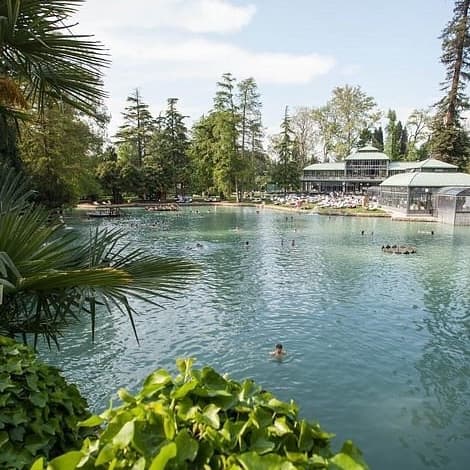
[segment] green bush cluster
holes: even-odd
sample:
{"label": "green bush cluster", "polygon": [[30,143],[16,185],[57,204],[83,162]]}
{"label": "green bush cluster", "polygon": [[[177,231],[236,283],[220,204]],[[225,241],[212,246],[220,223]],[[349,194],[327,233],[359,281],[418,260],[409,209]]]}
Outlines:
{"label": "green bush cluster", "polygon": [[298,408],[294,402],[287,403],[280,401],[250,380],[240,383],[220,375],[208,366],[198,371],[192,368],[192,359],[176,361],[181,374],[174,378],[165,370],[157,370],[147,377],[140,392],[134,396],[123,390],[118,391],[123,404],[108,410],[99,416],[94,416],[81,423],[82,427],[103,426],[99,437],[86,439],[80,451],[69,452],[47,463],[42,458],[36,461],[31,470],[115,469],[142,470],[182,469],[226,470],[285,470],[298,469],[363,470],[368,468],[359,452],[349,440],[336,455],[329,446],[332,435],[322,430],[319,425],[298,418]]}
{"label": "green bush cluster", "polygon": [[31,349],[8,338],[0,336],[0,469],[18,470],[28,468],[38,456],[52,458],[72,448],[78,448],[82,443],[82,436],[84,429],[79,430],[77,423],[90,416],[86,400],[82,398],[77,388],[73,385],[67,384],[57,369],[40,362]]}

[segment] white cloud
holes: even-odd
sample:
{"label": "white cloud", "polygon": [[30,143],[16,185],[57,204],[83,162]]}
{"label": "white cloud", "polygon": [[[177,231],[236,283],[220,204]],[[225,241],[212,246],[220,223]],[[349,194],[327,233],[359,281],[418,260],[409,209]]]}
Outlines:
{"label": "white cloud", "polygon": [[[336,64],[333,57],[314,53],[299,53],[286,49],[282,51],[261,49],[258,43],[250,47],[234,43],[241,38],[241,30],[252,22],[256,13],[255,0],[87,0],[81,7],[76,18],[79,24],[74,31],[86,34],[92,32],[109,50],[113,65],[106,71],[105,86],[110,96],[106,103],[113,115],[110,131],[113,135],[125,103],[125,98],[132,89],[140,87],[146,101],[151,106],[152,112],[157,113],[163,108],[167,96],[182,97],[181,107],[195,119],[210,106],[216,82],[224,72],[231,72],[238,80],[253,76],[260,85],[300,85],[307,84],[317,77],[328,73]],[[230,33],[230,39],[216,39],[213,33]],[[253,28],[260,26],[253,24]]]}
{"label": "white cloud", "polygon": [[156,41],[149,43],[142,41],[124,41],[114,38],[109,43],[113,60],[117,62],[126,63],[127,67],[152,71],[153,80],[158,80],[182,78],[207,78],[216,79],[224,72],[231,72],[238,78],[244,78],[252,76],[260,83],[297,84],[306,84],[316,77],[327,73],[332,69],[335,63],[334,58],[313,53],[309,54],[300,54],[250,51],[231,44],[200,39],[194,39],[177,42]]}
{"label": "white cloud", "polygon": [[125,30],[137,28],[141,29],[168,28],[196,33],[231,33],[239,31],[251,21],[256,12],[256,7],[252,4],[238,6],[227,0],[88,0],[80,10],[79,19],[82,24],[98,26],[105,30]]}

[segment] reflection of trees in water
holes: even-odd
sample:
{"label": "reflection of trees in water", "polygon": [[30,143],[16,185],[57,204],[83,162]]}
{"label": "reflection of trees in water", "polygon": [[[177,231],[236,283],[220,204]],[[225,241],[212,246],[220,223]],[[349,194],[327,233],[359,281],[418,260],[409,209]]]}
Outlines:
{"label": "reflection of trees in water", "polygon": [[[422,357],[416,364],[427,399],[419,410],[413,412],[413,423],[426,422],[427,428],[434,431],[432,441],[428,443],[433,449],[433,454],[439,458],[439,462],[431,461],[428,455],[422,454],[421,458],[428,466],[436,468],[450,468],[448,460],[455,452],[463,454],[461,440],[470,438],[470,295],[468,288],[470,277],[467,265],[458,262],[454,264],[449,262],[438,266],[427,266],[427,270],[422,277],[424,294],[423,301],[428,314],[423,322],[430,335],[427,343],[424,347]],[[453,450],[452,445],[458,446]]]}

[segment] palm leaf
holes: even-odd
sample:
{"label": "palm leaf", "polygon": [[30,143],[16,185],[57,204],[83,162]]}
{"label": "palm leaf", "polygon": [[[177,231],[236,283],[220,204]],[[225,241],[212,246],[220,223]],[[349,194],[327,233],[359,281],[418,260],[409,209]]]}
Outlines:
{"label": "palm leaf", "polygon": [[21,210],[25,208],[30,198],[33,196],[34,192],[28,189],[28,185],[26,179],[21,175],[17,173],[11,168],[5,165],[0,165],[0,215],[12,210]]}
{"label": "palm leaf", "polygon": [[133,316],[135,312],[129,300],[134,299],[149,302],[156,305],[155,298],[169,299],[182,292],[198,273],[198,267],[186,260],[151,256],[140,249],[136,250],[122,242],[123,232],[119,230],[96,230],[85,240],[75,231],[66,230],[60,225],[50,226],[47,221],[47,211],[28,202],[29,192],[23,179],[10,170],[0,173],[0,283],[2,294],[0,305],[0,333],[12,336],[32,334],[44,336],[47,342],[57,343],[60,333],[65,326],[85,315],[91,319],[93,338],[97,315],[103,313],[103,307],[109,310],[116,308],[128,317],[137,339],[137,334]]}
{"label": "palm leaf", "polygon": [[14,102],[21,103],[28,100],[41,111],[45,107],[46,100],[51,99],[68,104],[90,115],[96,115],[96,106],[106,95],[102,87],[102,68],[109,65],[108,55],[101,43],[93,40],[91,36],[77,35],[71,33],[72,26],[68,21],[69,16],[73,14],[83,2],[82,0],[2,0],[0,4],[0,49],[2,66],[0,70],[1,79],[9,84],[12,80],[23,87],[24,98],[16,96]]}

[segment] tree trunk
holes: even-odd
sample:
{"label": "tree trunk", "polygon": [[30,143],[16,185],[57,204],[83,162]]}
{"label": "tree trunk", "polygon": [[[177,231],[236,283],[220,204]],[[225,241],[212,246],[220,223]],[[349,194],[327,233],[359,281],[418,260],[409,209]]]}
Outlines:
{"label": "tree trunk", "polygon": [[456,39],[456,59],[455,61],[451,88],[449,94],[449,102],[444,124],[447,126],[453,125],[456,115],[456,106],[458,95],[459,82],[460,82],[464,51],[465,41],[467,29],[468,17],[468,10],[470,6],[470,0],[464,0],[462,11],[463,15],[460,19],[461,26]]}
{"label": "tree trunk", "polygon": [[239,178],[235,177],[235,186],[236,198],[236,202],[238,203],[240,202],[238,186],[238,179]]}

